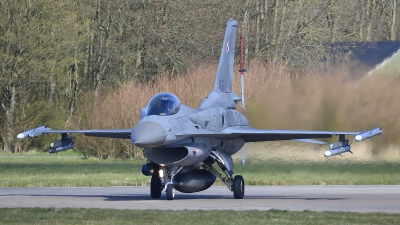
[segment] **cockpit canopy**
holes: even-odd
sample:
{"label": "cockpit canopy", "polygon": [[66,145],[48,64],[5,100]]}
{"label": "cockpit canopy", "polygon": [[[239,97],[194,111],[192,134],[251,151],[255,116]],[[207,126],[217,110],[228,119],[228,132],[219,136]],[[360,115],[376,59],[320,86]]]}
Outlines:
{"label": "cockpit canopy", "polygon": [[150,100],[147,107],[147,114],[145,115],[157,115],[161,116],[172,115],[176,114],[179,111],[180,107],[180,102],[178,98],[174,95],[170,93],[165,92],[154,95]]}

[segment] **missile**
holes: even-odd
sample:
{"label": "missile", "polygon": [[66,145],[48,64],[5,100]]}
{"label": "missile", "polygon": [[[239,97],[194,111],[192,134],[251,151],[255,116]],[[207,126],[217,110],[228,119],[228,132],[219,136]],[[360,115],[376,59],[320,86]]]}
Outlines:
{"label": "missile", "polygon": [[34,129],[23,132],[17,135],[17,138],[21,140],[25,139],[30,137],[31,138],[39,136],[46,132],[51,130],[51,128],[46,128],[46,126],[40,126]]}
{"label": "missile", "polygon": [[337,155],[341,155],[343,153],[348,152],[352,153],[350,149],[350,145],[345,145],[347,146],[344,146],[337,148],[326,151],[324,154],[325,157],[329,157]]}
{"label": "missile", "polygon": [[69,143],[68,145],[57,147],[50,147],[48,151],[51,155],[51,153],[56,153],[64,151],[71,149],[74,149],[74,145],[73,143]]}
{"label": "missile", "polygon": [[31,130],[24,132],[18,134],[17,137],[18,139],[22,140],[28,138],[30,133],[33,131]]}
{"label": "missile", "polygon": [[354,137],[356,141],[360,141],[364,140],[368,138],[371,138],[377,135],[381,135],[382,133],[382,128],[375,128],[375,129],[363,132],[363,133],[358,134]]}

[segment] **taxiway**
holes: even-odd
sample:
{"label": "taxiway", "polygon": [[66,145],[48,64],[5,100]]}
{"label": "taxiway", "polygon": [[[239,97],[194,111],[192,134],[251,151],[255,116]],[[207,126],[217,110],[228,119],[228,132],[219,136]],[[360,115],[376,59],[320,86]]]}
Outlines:
{"label": "taxiway", "polygon": [[65,188],[0,188],[0,208],[29,207],[53,207],[60,208],[64,207],[79,208],[103,208],[145,210],[149,209],[172,210],[264,210],[276,209],[300,211],[306,210],[317,211],[336,211],[371,212],[400,213],[400,185],[386,186],[358,186],[246,186],[245,199],[234,199],[233,194],[226,187],[214,186],[207,190],[200,193],[186,194],[175,191],[175,200],[167,201],[164,192],[160,199],[151,199],[149,187],[87,187]]}

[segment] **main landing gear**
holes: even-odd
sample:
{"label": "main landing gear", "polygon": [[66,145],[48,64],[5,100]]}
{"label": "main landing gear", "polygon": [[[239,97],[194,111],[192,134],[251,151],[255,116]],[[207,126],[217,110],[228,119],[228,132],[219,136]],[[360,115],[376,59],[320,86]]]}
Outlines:
{"label": "main landing gear", "polygon": [[[243,199],[244,197],[245,185],[243,177],[240,175],[232,176],[233,172],[233,164],[232,160],[229,155],[222,154],[219,151],[213,150],[208,159],[204,162],[203,167],[206,170],[210,172],[219,178],[225,183],[229,190],[233,192],[235,199]],[[213,163],[217,163],[217,164],[221,169],[225,174],[221,174],[216,170],[212,166]]]}
{"label": "main landing gear", "polygon": [[233,184],[232,188],[234,195],[235,199],[243,199],[244,195],[244,192],[245,186],[243,177],[240,175],[236,175],[233,180]]}
{"label": "main landing gear", "polygon": [[[205,170],[219,178],[225,183],[228,189],[232,191],[235,199],[243,199],[245,190],[245,183],[243,178],[240,174],[233,177],[233,162],[230,156],[222,151],[213,149],[210,155],[203,163],[201,167]],[[173,182],[175,175],[179,174],[184,167],[182,166],[177,167],[175,166],[170,167],[160,166],[156,165],[152,171],[152,175],[150,189],[152,198],[160,198],[163,190],[166,192],[167,200],[174,200],[174,186]],[[223,172],[222,174],[212,167],[215,162],[220,167]],[[204,190],[211,186],[213,182],[206,186]],[[144,174],[148,174],[146,169]]]}
{"label": "main landing gear", "polygon": [[232,192],[233,190],[234,198],[237,199],[243,199],[244,197],[245,185],[243,177],[240,175],[235,176],[234,179],[231,175],[229,178],[229,176],[218,173],[212,166],[204,166],[205,169],[212,173],[223,181]]}
{"label": "main landing gear", "polygon": [[[203,168],[218,177],[227,185],[228,189],[232,191],[235,199],[243,199],[244,197],[245,185],[243,177],[240,175],[236,175],[234,178],[228,174],[223,175],[219,173],[210,165],[204,163]],[[174,195],[174,187],[171,179],[165,183],[166,177],[160,177],[159,173],[153,173],[151,180],[150,190],[152,198],[159,199],[161,196],[163,190],[165,190],[167,200],[173,200],[175,196]]]}

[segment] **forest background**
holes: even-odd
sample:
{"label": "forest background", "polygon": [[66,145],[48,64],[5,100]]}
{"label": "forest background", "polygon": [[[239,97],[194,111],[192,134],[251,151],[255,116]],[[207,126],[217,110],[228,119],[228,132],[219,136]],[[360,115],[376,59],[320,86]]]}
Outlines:
{"label": "forest background", "polygon": [[[386,41],[395,41],[399,39],[399,24],[400,0],[232,0],[228,1],[212,0],[197,1],[145,0],[83,0],[79,1],[65,0],[0,0],[0,151],[13,153],[34,150],[45,151],[54,136],[25,141],[16,140],[16,135],[26,129],[35,127],[40,123],[59,129],[131,128],[138,122],[140,110],[156,92],[167,91],[176,94],[184,104],[194,107],[211,91],[219,57],[222,39],[227,20],[233,18],[239,20],[238,33],[245,35],[245,65],[252,72],[246,75],[246,91],[247,109],[243,110],[254,127],[278,129],[347,129],[356,130],[367,129],[374,125],[385,125],[385,141],[378,140],[372,150],[377,154],[384,149],[383,145],[398,145],[400,131],[398,111],[400,107],[398,81],[361,79],[364,73],[362,64],[348,61],[349,51],[343,51],[343,46],[351,48],[351,43]],[[125,140],[101,139],[80,137],[76,139],[76,147],[90,155],[103,158],[116,157],[141,157],[141,152]],[[236,78],[235,89],[238,93],[238,83]]]}

